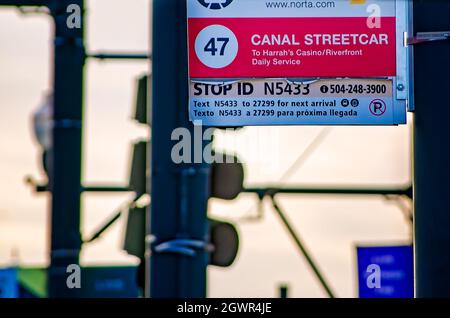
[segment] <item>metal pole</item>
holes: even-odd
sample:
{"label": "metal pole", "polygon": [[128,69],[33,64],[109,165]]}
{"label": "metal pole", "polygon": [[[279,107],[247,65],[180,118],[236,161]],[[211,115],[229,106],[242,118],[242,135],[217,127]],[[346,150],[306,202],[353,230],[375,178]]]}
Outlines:
{"label": "metal pole", "polygon": [[299,236],[295,231],[286,217],[281,208],[278,204],[275,197],[271,196],[271,201],[274,208],[281,220],[283,224],[286,228],[299,249],[302,254],[313,271],[316,277],[325,291],[329,298],[336,298],[330,286],[327,282],[324,276],[318,267],[304,244]]}
{"label": "metal pole", "polygon": [[[50,266],[48,272],[48,297],[76,297],[80,295],[79,289],[69,289],[66,283],[67,275],[66,270],[69,265],[79,263],[79,254],[81,247],[80,221],[81,170],[82,142],[83,84],[84,61],[85,57],[84,42],[84,15],[84,0],[61,0],[57,1],[45,0],[0,0],[0,6],[48,6],[54,21],[54,68],[53,81],[54,105],[53,148],[50,154],[49,188],[52,194],[50,224]],[[69,15],[67,11],[68,5],[76,5],[80,8],[81,18],[81,27],[69,28],[67,23]]]}
{"label": "metal pole", "polygon": [[366,195],[370,196],[375,195],[381,195],[385,196],[390,195],[398,195],[405,196],[412,198],[412,186],[393,188],[368,188],[360,187],[362,188],[326,187],[318,187],[304,186],[302,187],[266,188],[246,188],[241,192],[246,193],[255,193],[261,198],[265,196],[279,194],[303,194],[326,195]]}
{"label": "metal pole", "polygon": [[289,286],[287,285],[283,285],[279,286],[279,298],[283,299],[287,299],[289,294]]}
{"label": "metal pole", "polygon": [[16,7],[25,6],[47,6],[50,4],[51,0],[0,0],[0,5],[5,6],[12,6]]}
{"label": "metal pole", "polygon": [[151,55],[143,53],[92,53],[87,55],[88,58],[92,58],[102,60],[149,60],[151,59]]}
{"label": "metal pole", "polygon": [[[449,96],[450,80],[450,42],[432,42],[415,45],[415,101],[414,150],[415,232],[415,262],[416,296],[420,298],[437,297],[450,297],[450,212],[448,199],[450,191],[450,148],[448,144],[450,137],[449,123],[450,117],[450,100]],[[414,0],[414,32],[446,31],[450,30],[450,1],[444,1]]]}
{"label": "metal pole", "polygon": [[[187,128],[193,137],[194,128],[188,119],[187,19],[186,8],[186,1],[174,0],[155,0],[153,6],[153,103],[152,134],[152,156],[151,201],[149,232],[152,238],[150,249],[147,254],[149,277],[147,281],[147,295],[156,298],[170,297],[191,298],[201,298],[206,296],[206,269],[208,258],[206,248],[208,224],[206,214],[209,191],[209,166],[204,163],[195,164],[191,163],[175,164],[171,156],[172,148],[179,141],[171,141],[172,132],[177,128]],[[181,248],[176,241],[181,239],[185,247]],[[202,150],[206,142],[200,142]],[[196,143],[192,138],[192,146]]]}
{"label": "metal pole", "polygon": [[83,75],[85,54],[84,47],[83,15],[81,28],[69,28],[67,24],[68,19],[67,6],[72,5],[78,5],[81,9],[81,14],[83,14],[84,0],[61,0],[52,2],[51,11],[55,23],[54,52],[54,111],[53,148],[50,160],[50,180],[49,184],[52,195],[51,204],[51,222],[50,267],[48,273],[48,297],[77,297],[81,295],[79,289],[68,289],[66,282],[68,275],[67,266],[71,264],[79,264],[79,257],[82,241],[80,231],[80,198],[82,189],[81,182],[82,150],[83,86]]}

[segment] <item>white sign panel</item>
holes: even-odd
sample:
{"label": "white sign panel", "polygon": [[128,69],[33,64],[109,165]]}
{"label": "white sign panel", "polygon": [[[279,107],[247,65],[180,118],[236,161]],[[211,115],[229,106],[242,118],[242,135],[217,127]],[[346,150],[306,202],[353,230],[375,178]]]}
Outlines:
{"label": "white sign panel", "polygon": [[404,44],[408,13],[407,0],[344,0],[316,1],[266,0],[187,0],[188,10],[189,71],[190,83],[190,118],[212,126],[279,125],[393,125],[406,123],[406,101],[408,86],[407,48]]}

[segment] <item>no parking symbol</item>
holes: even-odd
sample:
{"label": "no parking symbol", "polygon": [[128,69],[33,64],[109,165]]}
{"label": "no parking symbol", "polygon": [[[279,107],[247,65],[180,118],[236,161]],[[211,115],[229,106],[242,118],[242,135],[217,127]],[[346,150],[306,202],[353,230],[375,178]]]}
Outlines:
{"label": "no parking symbol", "polygon": [[386,104],[383,100],[379,99],[375,99],[370,103],[369,108],[370,112],[375,116],[381,116],[386,112],[387,108]]}

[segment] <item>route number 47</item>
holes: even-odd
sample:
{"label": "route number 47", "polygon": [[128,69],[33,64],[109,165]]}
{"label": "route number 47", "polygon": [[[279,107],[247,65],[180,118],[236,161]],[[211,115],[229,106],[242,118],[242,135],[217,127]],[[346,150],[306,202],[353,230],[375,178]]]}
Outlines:
{"label": "route number 47", "polygon": [[234,61],[238,54],[239,44],[235,35],[231,30],[224,26],[220,25],[210,25],[200,31],[195,40],[194,48],[197,58],[207,67],[214,69],[219,69],[227,67]]}
{"label": "route number 47", "polygon": [[219,51],[219,56],[224,56],[226,47],[230,40],[229,38],[223,37],[220,37],[216,38],[212,38],[209,40],[204,48],[204,52],[211,53],[212,56],[216,56],[216,55]]}

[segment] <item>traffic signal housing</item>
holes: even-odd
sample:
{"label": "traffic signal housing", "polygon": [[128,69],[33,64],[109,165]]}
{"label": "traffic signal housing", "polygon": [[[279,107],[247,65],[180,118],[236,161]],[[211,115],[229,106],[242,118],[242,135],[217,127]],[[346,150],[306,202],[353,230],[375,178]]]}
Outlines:
{"label": "traffic signal housing", "polygon": [[[243,189],[244,185],[244,169],[243,165],[237,156],[220,153],[215,153],[216,160],[211,164],[211,177],[210,181],[211,189],[211,197],[224,200],[232,200],[236,199]],[[227,267],[232,265],[237,256],[239,248],[239,234],[235,225],[229,222],[222,221],[215,219],[209,219],[209,229],[210,243],[212,247],[212,251],[210,255],[210,265],[222,267]]]}
{"label": "traffic signal housing", "polygon": [[135,103],[134,120],[141,124],[147,124],[151,126],[151,120],[152,116],[151,111],[151,107],[149,107],[152,101],[152,85],[149,85],[151,79],[151,75],[146,74],[138,78],[136,87],[137,86],[135,98]]}
{"label": "traffic signal housing", "polygon": [[130,171],[129,186],[130,190],[134,191],[137,197],[150,192],[148,188],[149,188],[148,177],[149,179],[150,170],[148,167],[148,150],[151,145],[148,141],[137,141],[133,146],[131,164]]}
{"label": "traffic signal housing", "polygon": [[211,197],[226,200],[233,200],[242,192],[244,180],[244,167],[236,155],[228,155],[220,153],[216,153],[216,159],[211,167]]}
{"label": "traffic signal housing", "polygon": [[[243,191],[244,169],[242,164],[236,156],[219,153],[215,153],[215,160],[210,166],[210,197],[225,200],[233,200]],[[234,224],[221,220],[208,218],[210,251],[209,264],[214,266],[225,267],[232,265],[237,256],[239,248],[239,234]],[[145,284],[145,259],[146,245],[145,240],[147,233],[147,211],[149,206],[134,206],[128,208],[127,218],[123,248],[127,253],[140,259],[141,263],[138,270],[138,284],[142,289]],[[150,151],[151,143],[147,141],[140,141],[134,144],[131,162],[129,188],[139,197],[145,194],[151,195],[150,182],[151,175],[150,170]],[[151,109],[152,89],[150,83],[151,75],[145,75],[138,78],[135,98],[134,121],[151,126]]]}
{"label": "traffic signal housing", "polygon": [[237,256],[239,248],[239,234],[235,225],[231,223],[214,219],[209,219],[209,231],[210,243],[212,247],[212,251],[210,255],[209,264],[214,266],[223,267],[227,267],[231,266],[234,262]]}

